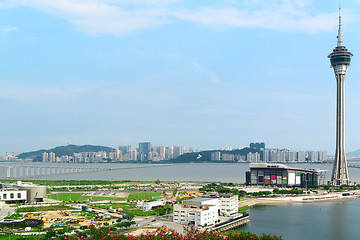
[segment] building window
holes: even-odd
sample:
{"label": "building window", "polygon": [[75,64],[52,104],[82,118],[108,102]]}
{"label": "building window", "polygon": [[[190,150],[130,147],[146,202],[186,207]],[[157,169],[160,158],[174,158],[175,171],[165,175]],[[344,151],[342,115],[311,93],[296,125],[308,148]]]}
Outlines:
{"label": "building window", "polygon": [[10,198],[13,199],[14,197],[14,193],[10,193]]}
{"label": "building window", "polygon": [[21,198],[21,193],[17,193],[17,198]]}
{"label": "building window", "polygon": [[3,194],[3,199],[7,199],[7,194]]}

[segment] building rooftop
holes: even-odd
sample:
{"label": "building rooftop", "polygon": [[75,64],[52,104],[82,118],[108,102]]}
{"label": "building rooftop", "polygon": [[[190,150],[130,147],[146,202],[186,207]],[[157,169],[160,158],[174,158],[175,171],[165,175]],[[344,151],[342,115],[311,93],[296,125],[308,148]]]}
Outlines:
{"label": "building rooftop", "polygon": [[192,199],[185,200],[182,202],[202,202],[212,200],[215,198],[196,198]]}
{"label": "building rooftop", "polygon": [[250,163],[250,168],[269,168],[273,169],[275,168],[280,169],[295,170],[299,171],[314,172],[322,172],[327,170],[314,169],[296,168],[287,166],[287,165],[275,163]]}

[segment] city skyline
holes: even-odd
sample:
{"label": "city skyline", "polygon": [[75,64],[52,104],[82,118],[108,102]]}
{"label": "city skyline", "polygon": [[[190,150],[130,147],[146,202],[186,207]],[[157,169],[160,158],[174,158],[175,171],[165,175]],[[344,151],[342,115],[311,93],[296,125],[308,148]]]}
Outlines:
{"label": "city skyline", "polygon": [[[285,1],[210,1],[203,3],[176,0],[172,1],[148,0],[115,2],[110,0],[98,1],[34,1],[6,1],[0,1],[0,37],[1,63],[0,80],[2,85],[0,99],[3,112],[0,122],[0,132],[1,136],[0,153],[23,152],[71,143],[116,146],[123,143],[135,146],[143,138],[157,145],[185,145],[200,149],[214,149],[224,146],[245,146],[250,141],[266,141],[269,148],[277,146],[288,149],[325,149],[332,155],[335,148],[335,84],[328,62],[324,58],[333,47],[337,25],[337,1],[313,1],[309,0]],[[357,110],[359,81],[348,81],[346,88],[346,123],[347,129],[346,148],[348,152],[360,149],[356,140],[360,130],[357,125],[360,115]],[[356,54],[359,24],[360,0],[342,2],[344,32],[348,48]],[[347,75],[353,80],[359,75],[359,70],[355,68]],[[354,57],[353,64],[359,64],[360,60]]]}

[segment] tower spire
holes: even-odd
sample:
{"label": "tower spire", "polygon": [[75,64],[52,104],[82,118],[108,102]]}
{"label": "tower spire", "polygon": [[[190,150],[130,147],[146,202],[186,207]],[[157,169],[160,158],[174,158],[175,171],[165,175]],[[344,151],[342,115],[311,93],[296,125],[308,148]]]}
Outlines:
{"label": "tower spire", "polygon": [[341,13],[341,4],[340,0],[339,1],[339,22],[338,37],[337,36],[338,40],[337,46],[343,46],[342,32],[342,28]]}
{"label": "tower spire", "polygon": [[339,24],[338,41],[337,46],[329,56],[331,64],[334,70],[335,76],[337,82],[337,86],[336,127],[336,149],[333,168],[332,174],[331,181],[333,185],[338,186],[351,183],[350,182],[348,173],[348,169],[345,151],[345,86],[345,80],[347,69],[350,64],[353,54],[347,50],[343,43],[342,34],[341,11],[341,6],[339,1]]}

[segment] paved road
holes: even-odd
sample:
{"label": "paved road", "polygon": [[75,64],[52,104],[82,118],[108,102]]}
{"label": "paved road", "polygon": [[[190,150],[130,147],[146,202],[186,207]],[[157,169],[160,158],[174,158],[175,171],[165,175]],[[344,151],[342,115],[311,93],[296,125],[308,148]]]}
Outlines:
{"label": "paved road", "polygon": [[9,215],[10,215],[14,214],[16,209],[15,208],[11,208],[7,206],[3,206],[1,207],[0,208],[0,221],[2,220]]}

